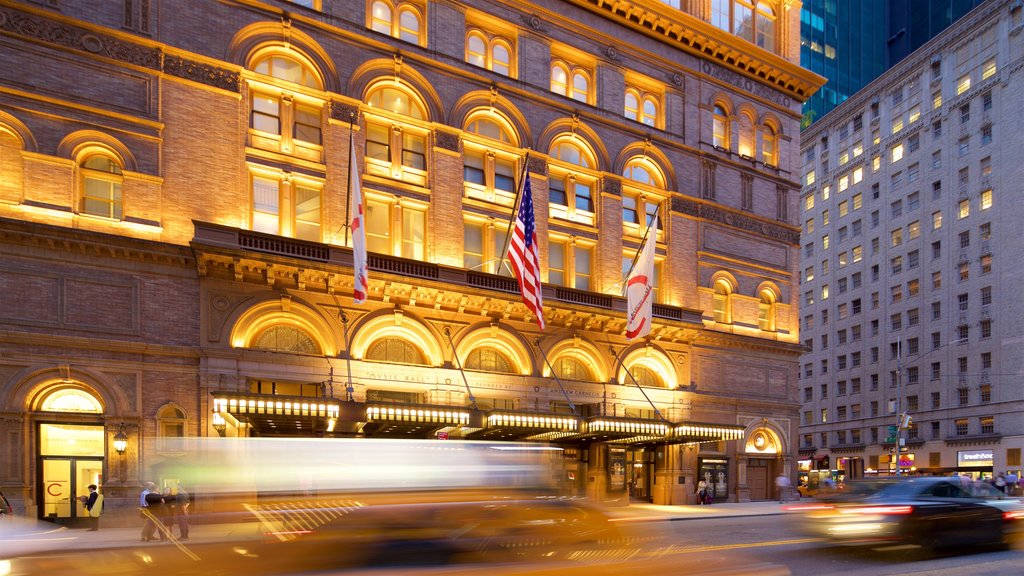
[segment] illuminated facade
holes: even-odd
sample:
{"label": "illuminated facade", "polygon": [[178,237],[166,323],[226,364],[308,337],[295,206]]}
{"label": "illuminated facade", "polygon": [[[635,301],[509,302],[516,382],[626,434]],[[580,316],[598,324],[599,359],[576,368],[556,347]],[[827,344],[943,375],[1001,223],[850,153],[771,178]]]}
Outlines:
{"label": "illuminated facade", "polygon": [[[309,2],[197,3],[194,11],[160,8],[161,2],[108,2],[100,10],[0,1],[0,36],[9,47],[0,94],[0,273],[5,299],[0,315],[0,447],[5,450],[0,485],[20,510],[61,519],[78,514],[68,498],[100,478],[109,510],[130,509],[148,461],[162,453],[160,438],[195,435],[289,435],[551,440],[565,447],[567,488],[603,500],[691,501],[697,476],[712,478],[722,499],[769,498],[775,471],[793,472],[796,446],[798,135],[800,105],[822,82],[797,66],[799,2],[634,2],[631,7],[595,0],[520,4],[324,0]],[[532,178],[548,328],[540,334],[498,262],[522,169]],[[650,339],[626,343],[622,277],[653,215],[659,213],[656,319]],[[354,139],[365,197],[371,295],[366,305],[352,306],[351,252],[345,228],[350,139]],[[713,25],[722,7],[739,15]]]}
{"label": "illuminated facade", "polygon": [[801,359],[801,451],[809,468],[861,475],[895,471],[897,413],[908,412],[912,423],[903,433],[902,468],[934,474],[968,473],[974,476],[1021,471],[1024,445],[1024,394],[1019,384],[1020,354],[1016,319],[1022,318],[1016,227],[1021,218],[1014,190],[1019,182],[1018,133],[1011,120],[1019,103],[1021,72],[1012,65],[1024,55],[1024,5],[993,1],[980,5],[803,132],[804,188],[800,207],[804,226],[801,283],[801,333],[808,351]]}

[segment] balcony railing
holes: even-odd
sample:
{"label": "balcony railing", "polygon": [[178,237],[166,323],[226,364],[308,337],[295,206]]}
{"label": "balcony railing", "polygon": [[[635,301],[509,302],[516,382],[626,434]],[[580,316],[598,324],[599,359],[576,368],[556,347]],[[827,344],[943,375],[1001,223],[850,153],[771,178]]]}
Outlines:
{"label": "balcony railing", "polygon": [[367,261],[368,267],[372,270],[385,271],[407,276],[430,279],[437,279],[439,275],[438,266],[434,264],[407,259],[394,257],[381,254],[371,253],[367,255]]}
{"label": "balcony railing", "polygon": [[518,287],[517,282],[514,278],[486,273],[472,270],[467,270],[466,279],[469,285],[505,292],[514,293],[518,293]]}
{"label": "balcony railing", "polygon": [[563,287],[555,287],[555,299],[565,302],[580,304],[608,309],[612,308],[612,297],[596,293],[579,290]]}
{"label": "balcony railing", "polygon": [[238,231],[238,244],[243,248],[256,251],[326,262],[329,258],[329,250],[327,246],[322,244],[251,231]]}

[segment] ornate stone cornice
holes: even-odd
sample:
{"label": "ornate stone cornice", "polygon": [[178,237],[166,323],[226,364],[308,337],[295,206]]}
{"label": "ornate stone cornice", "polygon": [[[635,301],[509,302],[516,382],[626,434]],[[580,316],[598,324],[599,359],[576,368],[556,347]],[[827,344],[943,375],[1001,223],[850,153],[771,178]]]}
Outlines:
{"label": "ornate stone cornice", "polygon": [[167,74],[234,92],[239,92],[240,86],[240,76],[238,72],[203,63],[190,60],[181,57],[168,55],[164,58],[163,69]]}
{"label": "ornate stone cornice", "polygon": [[760,48],[738,37],[721,31],[710,24],[682,11],[668,9],[660,3],[631,0],[569,0],[573,3],[610,18],[647,35],[655,37],[704,60],[701,71],[717,79],[736,85],[747,91],[774,101],[776,94],[783,94],[803,103],[825,83],[825,79],[775,54]]}
{"label": "ornate stone cornice", "polygon": [[727,209],[721,206],[682,196],[673,196],[671,205],[674,212],[722,224],[756,234],[794,246],[799,246],[800,234],[799,229],[780,223],[763,220],[748,214]]}
{"label": "ornate stone cornice", "polygon": [[240,91],[240,74],[235,70],[174,55],[165,54],[161,46],[150,43],[137,42],[95,29],[91,29],[68,22],[62,18],[20,10],[7,6],[0,6],[0,33],[10,35],[32,42],[38,42],[65,49],[80,51],[157,71],[161,71],[173,76],[201,83],[236,93]]}
{"label": "ornate stone cornice", "polygon": [[151,264],[179,267],[192,267],[192,259],[188,248],[169,244],[71,228],[4,218],[0,218],[0,243],[27,246],[52,251],[58,250],[84,256],[125,259]]}
{"label": "ornate stone cornice", "polygon": [[38,41],[74,50],[79,50],[150,69],[159,70],[161,65],[161,55],[158,48],[131,42],[105,34],[36,14],[21,11],[3,5],[0,9],[0,31],[12,35],[34,41]]}

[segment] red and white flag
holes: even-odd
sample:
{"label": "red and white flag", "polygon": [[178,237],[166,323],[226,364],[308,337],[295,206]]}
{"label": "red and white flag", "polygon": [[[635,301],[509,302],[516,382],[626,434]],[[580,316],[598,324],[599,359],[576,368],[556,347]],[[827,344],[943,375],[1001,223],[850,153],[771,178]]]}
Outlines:
{"label": "red and white flag", "polygon": [[361,189],[355,144],[353,140],[351,146],[349,168],[350,175],[349,186],[352,215],[350,226],[352,237],[354,281],[353,293],[354,303],[359,304],[365,302],[368,292],[368,273],[365,228],[365,209]]}
{"label": "red and white flag", "polygon": [[646,336],[651,331],[654,272],[654,265],[658,219],[656,214],[648,230],[647,238],[636,261],[625,282],[625,289],[627,301],[627,317],[626,334],[627,340],[632,340]]}
{"label": "red and white flag", "polygon": [[514,225],[508,252],[512,268],[518,282],[524,303],[536,316],[539,327],[543,330],[545,326],[543,315],[539,260],[532,195],[529,174],[524,174],[525,181],[519,209]]}

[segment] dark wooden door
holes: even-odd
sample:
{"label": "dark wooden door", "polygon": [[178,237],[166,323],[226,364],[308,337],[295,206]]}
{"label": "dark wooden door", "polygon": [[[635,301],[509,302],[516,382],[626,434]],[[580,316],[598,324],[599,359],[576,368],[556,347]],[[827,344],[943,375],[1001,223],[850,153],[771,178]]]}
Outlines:
{"label": "dark wooden door", "polygon": [[750,496],[752,501],[761,501],[769,499],[771,495],[769,488],[769,467],[767,461],[751,459],[747,465],[747,483],[750,490]]}

